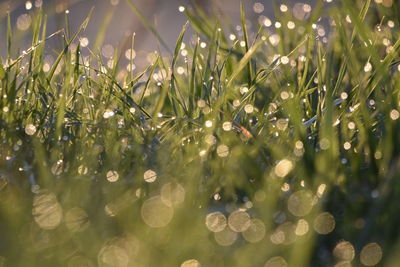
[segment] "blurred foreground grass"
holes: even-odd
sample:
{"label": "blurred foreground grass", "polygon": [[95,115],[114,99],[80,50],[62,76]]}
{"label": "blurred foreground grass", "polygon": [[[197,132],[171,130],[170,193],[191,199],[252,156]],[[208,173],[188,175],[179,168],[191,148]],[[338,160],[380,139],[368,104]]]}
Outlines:
{"label": "blurred foreground grass", "polygon": [[[32,47],[22,52],[13,39],[13,30],[8,17],[8,33],[0,35],[8,46],[8,56],[0,62],[0,266],[282,266],[397,266],[400,259],[399,228],[400,199],[399,70],[400,5],[395,1],[360,1],[342,0],[334,5],[320,1],[314,7],[304,4],[276,6],[276,22],[260,15],[259,21],[247,21],[242,7],[240,26],[234,27],[223,14],[204,14],[201,9],[179,7],[189,19],[170,54],[152,53],[148,57],[151,62],[144,70],[134,70],[134,37],[129,50],[115,49],[107,60],[96,46],[89,50],[86,40],[80,38],[90,20],[90,13],[77,32],[67,28],[55,33],[46,32],[46,13],[38,9],[31,17]],[[124,2],[155,36],[161,46],[167,46],[156,31],[131,1]],[[65,45],[58,52],[45,44],[49,38],[59,38]],[[97,46],[102,42],[105,24],[99,31]],[[194,36],[184,36],[189,26],[194,30]],[[55,60],[45,60],[51,54]]]}

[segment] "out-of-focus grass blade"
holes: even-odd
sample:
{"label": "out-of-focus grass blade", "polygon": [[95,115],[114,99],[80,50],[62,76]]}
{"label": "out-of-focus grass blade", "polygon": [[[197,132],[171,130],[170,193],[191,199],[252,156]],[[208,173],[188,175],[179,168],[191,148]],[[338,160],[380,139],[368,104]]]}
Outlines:
{"label": "out-of-focus grass blade", "polygon": [[189,91],[189,98],[190,96],[189,105],[189,114],[191,114],[195,106],[195,96],[196,98],[195,91],[196,71],[197,58],[199,43],[199,39],[196,43],[193,54],[192,65],[190,74]]}
{"label": "out-of-focus grass blade", "polygon": [[94,52],[98,52],[100,50],[99,49],[103,43],[106,33],[107,30],[115,11],[115,7],[113,5],[113,7],[108,9],[108,12],[106,12],[105,16],[102,21],[102,22],[98,28],[96,38],[94,44]]}
{"label": "out-of-focus grass blade", "polygon": [[159,55],[155,61],[155,62],[151,68],[148,79],[147,80],[144,88],[139,100],[139,105],[141,105],[143,101],[145,94],[149,86],[154,73],[156,68],[157,68],[159,59]]}
{"label": "out-of-focus grass blade", "polygon": [[151,24],[141,13],[131,0],[125,0],[132,11],[137,17],[145,27],[145,28],[151,32],[165,49],[171,54],[172,54],[172,52],[166,43],[162,38],[158,32]]}
{"label": "out-of-focus grass blade", "polygon": [[211,37],[211,30],[207,28],[207,25],[203,23],[198,19],[197,19],[195,15],[187,9],[185,9],[184,13],[187,17],[189,21],[190,21],[193,28],[199,33],[203,34],[206,38],[210,39]]}
{"label": "out-of-focus grass blade", "polygon": [[2,60],[0,56],[0,80],[3,80],[4,79],[6,75],[5,70],[4,71]]}
{"label": "out-of-focus grass blade", "polygon": [[[245,48],[246,54],[249,50],[249,44],[248,35],[247,31],[245,14],[244,9],[243,1],[241,1],[240,4],[240,9],[241,21],[243,32],[243,36],[245,44]],[[251,87],[252,77],[252,70],[251,61],[249,60],[247,64],[248,72],[248,86]]]}
{"label": "out-of-focus grass blade", "polygon": [[[182,44],[184,35],[185,35],[189,22],[187,21],[183,27],[178,37],[175,47],[172,64],[171,67],[172,67],[171,82],[171,91],[174,95],[175,98],[179,98],[177,93],[179,93],[180,99],[180,103],[182,103],[186,114],[188,112],[185,104],[185,100],[182,98],[182,94],[179,89],[175,76],[175,67],[176,63]],[[189,104],[190,106],[190,102],[189,100]]]}
{"label": "out-of-focus grass blade", "polygon": [[92,8],[84,21],[80,26],[71,39],[67,41],[66,45],[61,53],[60,52],[48,74],[47,78],[49,82],[50,84],[54,76],[54,74],[62,58],[65,54],[67,50],[70,45],[75,39],[81,31],[83,31],[87,26],[90,20],[92,13],[94,9]]}
{"label": "out-of-focus grass blade", "polygon": [[7,16],[7,53],[8,51],[7,56],[8,60],[10,60],[12,55],[11,56],[12,42],[12,32],[11,21],[10,14],[8,11]]}
{"label": "out-of-focus grass blade", "polygon": [[261,46],[263,42],[260,41],[255,44],[255,45],[251,47],[248,51],[243,57],[238,64],[230,78],[227,84],[227,88],[231,86],[233,82],[245,67],[246,67],[250,60],[257,51],[260,46]]}

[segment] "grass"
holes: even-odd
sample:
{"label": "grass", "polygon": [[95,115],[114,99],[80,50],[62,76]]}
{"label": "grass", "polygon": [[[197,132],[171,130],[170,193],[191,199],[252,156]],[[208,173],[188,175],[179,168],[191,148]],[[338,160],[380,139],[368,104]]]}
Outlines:
{"label": "grass", "polygon": [[[125,3],[168,52],[155,54],[152,63],[141,70],[126,70],[123,57],[126,51],[116,48],[111,62],[106,62],[99,52],[80,45],[80,37],[90,21],[90,15],[75,32],[66,28],[54,33],[46,32],[46,13],[39,9],[31,15],[32,48],[22,52],[14,38],[15,33],[8,17],[8,32],[4,36],[9,51],[0,62],[0,264],[7,266],[189,266],[396,266],[399,259],[399,211],[400,188],[399,87],[400,5],[395,1],[383,2],[343,0],[333,5],[319,1],[304,19],[276,9],[277,29],[253,20],[251,28],[241,5],[241,30],[234,36],[222,13],[208,14],[198,8],[187,8],[183,11],[189,20],[177,38],[175,49],[169,49],[161,36],[135,5],[132,0]],[[51,38],[62,40],[64,46],[57,51],[45,43]],[[98,44],[103,40],[107,26],[106,21],[99,30]],[[45,55],[54,55],[54,62],[47,62]],[[188,36],[188,28],[193,29],[193,36]]]}

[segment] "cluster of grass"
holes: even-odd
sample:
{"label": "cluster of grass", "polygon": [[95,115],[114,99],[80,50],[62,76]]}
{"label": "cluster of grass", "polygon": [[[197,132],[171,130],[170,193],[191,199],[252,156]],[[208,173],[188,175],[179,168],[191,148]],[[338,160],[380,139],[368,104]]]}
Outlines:
{"label": "cluster of grass", "polygon": [[[333,5],[319,1],[303,20],[292,16],[292,12],[281,12],[277,5],[275,29],[253,22],[251,29],[242,6],[240,34],[228,37],[234,30],[220,13],[213,16],[195,8],[180,9],[190,20],[183,28],[173,52],[155,54],[152,64],[140,71],[126,71],[121,62],[125,51],[115,50],[112,64],[106,64],[99,53],[80,46],[79,37],[89,22],[90,14],[75,34],[67,28],[53,34],[46,32],[46,15],[40,10],[34,14],[31,27],[32,47],[20,53],[14,39],[9,17],[7,37],[8,55],[0,63],[0,266],[347,266],[397,266],[399,258],[399,221],[400,177],[399,98],[400,74],[398,68],[400,27],[399,4],[392,0],[390,8],[377,1],[342,0]],[[163,46],[162,38],[130,0],[125,2]],[[63,39],[64,47],[58,52],[45,44],[49,38]],[[49,54],[57,56],[50,67],[43,58]],[[194,30],[195,36],[184,36],[189,26]]]}

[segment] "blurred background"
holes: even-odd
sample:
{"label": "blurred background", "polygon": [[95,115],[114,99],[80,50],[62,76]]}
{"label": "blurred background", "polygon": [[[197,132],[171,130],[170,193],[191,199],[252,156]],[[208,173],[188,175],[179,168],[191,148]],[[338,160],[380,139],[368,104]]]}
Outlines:
{"label": "blurred background", "polygon": [[[12,25],[15,39],[13,46],[15,56],[22,50],[26,49],[31,45],[29,33],[33,14],[40,8],[44,8],[48,23],[48,35],[66,26],[66,15],[68,18],[71,32],[75,31],[83,21],[91,9],[94,8],[94,12],[87,29],[81,36],[84,40],[83,44],[92,49],[103,23],[108,22],[102,47],[94,49],[104,49],[106,54],[112,54],[113,48],[122,46],[125,51],[131,44],[132,33],[136,33],[135,51],[137,55],[145,57],[149,52],[160,49],[165,52],[154,37],[143,25],[134,14],[125,0],[0,0],[0,56],[4,57],[6,53],[6,38],[7,12],[10,12]],[[180,7],[190,8],[195,5],[201,6],[207,13],[223,13],[230,19],[233,25],[239,24],[239,0],[129,0],[133,2],[141,13],[157,30],[167,45],[172,49],[181,30],[186,20],[185,14],[179,11]],[[254,22],[269,18],[273,23],[275,11],[279,10],[282,3],[288,7],[288,12],[292,12],[292,9],[299,1],[243,0],[245,7],[250,30],[255,30]],[[57,48],[62,48],[62,38],[54,38],[47,42]],[[302,0],[301,2],[312,5],[313,0]]]}

